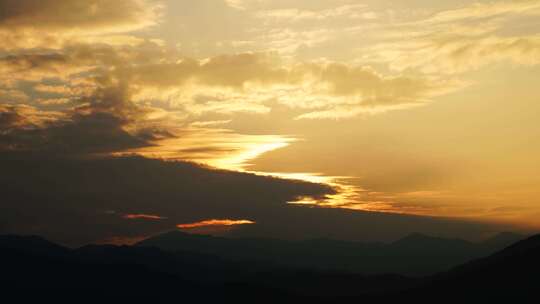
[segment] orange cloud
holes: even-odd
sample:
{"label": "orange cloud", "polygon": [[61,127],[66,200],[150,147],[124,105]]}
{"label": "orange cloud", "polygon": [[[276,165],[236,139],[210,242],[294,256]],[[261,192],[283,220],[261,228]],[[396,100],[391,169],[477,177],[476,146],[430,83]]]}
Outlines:
{"label": "orange cloud", "polygon": [[198,222],[185,224],[181,224],[177,225],[178,228],[183,229],[190,229],[203,227],[218,226],[233,226],[238,225],[255,224],[255,222],[254,221],[246,220],[242,220],[220,219],[212,219],[210,220],[206,220]]}
{"label": "orange cloud", "polygon": [[166,219],[165,217],[157,216],[159,215],[140,214],[127,214],[122,217],[122,218],[132,220],[142,219],[145,220],[159,220]]}
{"label": "orange cloud", "polygon": [[[118,34],[142,29],[156,24],[161,16],[161,4],[147,0],[117,0],[113,1],[99,0],[90,1],[84,0],[27,0],[23,1],[11,0],[0,1],[0,37],[3,43],[0,49],[39,48],[57,48],[69,42],[75,42],[89,40],[94,40],[99,37],[111,40],[107,35],[119,36]],[[119,38],[125,42],[125,36],[111,39],[115,40]]]}

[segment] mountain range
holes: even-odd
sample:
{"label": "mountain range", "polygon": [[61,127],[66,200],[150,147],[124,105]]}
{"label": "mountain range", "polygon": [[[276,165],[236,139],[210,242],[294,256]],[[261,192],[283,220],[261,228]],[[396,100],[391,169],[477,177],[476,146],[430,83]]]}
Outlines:
{"label": "mountain range", "polygon": [[[71,249],[53,243],[39,237],[6,235],[0,237],[0,268],[2,272],[0,283],[4,297],[13,297],[21,303],[54,300],[58,303],[81,303],[112,302],[153,303],[195,301],[202,303],[233,300],[238,302],[279,303],[357,301],[389,302],[414,300],[418,302],[461,302],[493,300],[505,300],[526,303],[536,287],[540,264],[540,235],[519,241],[483,258],[475,259],[433,275],[418,277],[379,273],[369,275],[348,270],[327,269],[293,266],[289,263],[271,263],[260,260],[247,260],[231,259],[207,254],[143,246],[145,242],[132,246],[92,245]],[[427,246],[426,251],[436,252],[428,246],[441,245],[446,240],[419,235],[413,235],[394,243],[378,246],[396,248],[411,254],[421,246]],[[511,237],[506,234],[476,245],[494,243]],[[174,233],[163,235],[157,239],[176,237],[189,238],[194,237]],[[327,239],[320,248],[334,243]],[[461,243],[456,240],[447,240],[448,244]],[[270,240],[258,240],[263,243]]]}
{"label": "mountain range", "polygon": [[143,240],[135,245],[141,247],[153,247],[172,252],[188,252],[212,255],[235,261],[253,261],[290,267],[313,269],[326,271],[331,270],[369,274],[392,273],[411,276],[427,275],[446,270],[453,266],[481,257],[486,256],[500,250],[525,237],[514,233],[501,233],[480,243],[475,243],[463,240],[434,237],[416,233],[391,243],[371,243],[340,241],[325,239],[316,239],[300,241],[291,241],[263,238],[234,238],[216,237],[208,235],[189,234],[179,231],[174,231]]}

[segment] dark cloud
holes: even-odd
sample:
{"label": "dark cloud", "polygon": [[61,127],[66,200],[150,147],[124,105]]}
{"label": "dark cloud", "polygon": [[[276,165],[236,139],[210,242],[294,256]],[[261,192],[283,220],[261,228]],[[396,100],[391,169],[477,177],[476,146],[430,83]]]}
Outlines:
{"label": "dark cloud", "polygon": [[[214,170],[183,162],[169,162],[136,157],[87,159],[48,156],[20,153],[2,153],[0,157],[3,211],[0,215],[0,222],[5,232],[43,235],[55,240],[71,244],[76,244],[113,238],[130,238],[153,234],[174,229],[177,224],[196,222],[208,219],[244,219],[257,222],[229,232],[234,236],[266,236],[290,239],[299,238],[322,237],[356,240],[386,240],[396,238],[415,231],[428,231],[433,234],[457,236],[472,238],[503,229],[503,227],[445,219],[353,211],[349,210],[301,207],[285,204],[299,196],[309,196],[319,197],[334,192],[328,186],[227,171]],[[125,219],[125,214],[140,214],[159,215],[162,219],[158,221],[134,221]]]}
{"label": "dark cloud", "polygon": [[43,27],[51,29],[63,29],[70,30],[92,28],[137,27],[137,23],[149,23],[153,22],[152,17],[156,14],[155,10],[157,9],[150,1],[142,0],[117,0],[113,1],[103,0],[0,0],[0,26],[9,27],[30,27],[32,28]]}
{"label": "dark cloud", "polygon": [[10,123],[12,127],[0,133],[0,150],[23,151],[38,151],[46,153],[79,154],[116,152],[121,150],[150,146],[149,139],[163,136],[167,133],[156,131],[156,136],[152,135],[152,130],[143,130],[140,137],[134,132],[125,131],[127,127],[145,113],[145,109],[137,106],[130,101],[130,94],[126,85],[106,83],[103,87],[98,88],[93,95],[80,101],[82,105],[66,113],[65,119],[52,121],[43,126],[23,127],[16,128],[14,123],[26,119],[18,112],[16,107],[11,107],[9,111],[0,116],[2,124]]}
{"label": "dark cloud", "polygon": [[[74,244],[120,238],[130,239],[174,229],[178,224],[196,222],[209,219],[243,219],[253,221],[257,224],[230,230],[232,236],[262,236],[290,238],[329,237],[339,239],[361,240],[390,239],[415,231],[429,231],[435,234],[458,235],[467,237],[503,229],[493,226],[425,217],[371,213],[338,209],[293,206],[286,203],[306,196],[320,198],[336,191],[325,185],[213,169],[182,162],[171,162],[135,157],[112,158],[105,155],[133,148],[149,146],[152,139],[172,135],[167,132],[151,129],[131,130],[131,126],[138,123],[148,110],[131,102],[131,91],[127,84],[112,77],[105,77],[96,81],[98,87],[91,97],[80,101],[81,105],[71,111],[65,119],[53,121],[41,126],[14,127],[0,135],[0,158],[3,212],[0,216],[2,232],[37,234],[65,243]],[[158,215],[164,219],[157,221],[134,221],[125,219],[126,214],[139,215]],[[3,119],[11,125],[22,118],[15,116],[25,113],[20,111]]]}
{"label": "dark cloud", "polygon": [[65,55],[58,53],[50,53],[48,54],[28,54],[10,55],[0,58],[0,65],[9,71],[18,72],[29,70],[32,70],[42,72],[51,72],[58,67],[64,68],[67,63],[68,59]]}
{"label": "dark cloud", "polygon": [[120,40],[110,36],[122,33],[127,33],[154,25],[159,21],[161,14],[161,0],[117,0],[113,1],[103,0],[0,0],[0,39],[2,43],[0,50],[45,49],[61,49],[66,45],[79,42],[102,43],[106,41],[131,43],[138,40],[134,37],[124,37]]}
{"label": "dark cloud", "polygon": [[[439,219],[287,205],[299,197],[321,197],[335,192],[330,186],[212,169],[182,162],[170,162],[134,157],[112,158],[112,153],[151,146],[155,140],[176,136],[164,126],[174,125],[173,111],[181,112],[178,118],[208,111],[219,113],[219,108],[250,110],[251,97],[264,93],[273,94],[276,87],[287,87],[291,92],[286,104],[292,108],[327,111],[312,117],[340,117],[334,111],[352,113],[342,107],[356,100],[356,106],[406,105],[426,101],[439,86],[426,80],[398,76],[391,78],[379,74],[372,69],[348,64],[314,62],[287,64],[274,53],[249,53],[217,56],[203,60],[183,58],[180,53],[133,36],[118,36],[156,24],[159,14],[159,1],[127,0],[0,0],[0,169],[1,194],[0,232],[40,234],[64,243],[77,244],[108,239],[135,238],[172,229],[178,224],[214,219],[247,219],[257,223],[230,232],[239,236],[267,236],[287,238],[328,237],[343,239],[391,239],[416,231],[467,236],[491,230],[491,226]],[[207,144],[200,147],[178,147],[178,151],[190,154],[226,154],[235,149]],[[169,89],[187,94],[168,108],[166,94]],[[53,110],[38,101],[45,97],[63,99]],[[232,92],[247,103],[236,104],[227,93]],[[318,105],[306,101],[305,94],[317,96]],[[155,116],[154,104],[160,104],[163,109]],[[135,48],[122,39],[138,40]],[[160,216],[160,221],[139,220]],[[47,87],[51,82],[62,90]],[[165,123],[156,117],[171,118]],[[139,221],[126,219],[127,214]]]}
{"label": "dark cloud", "polygon": [[20,105],[4,104],[0,103],[0,134],[5,134],[18,129],[26,129],[37,128],[38,126],[42,126],[50,122],[61,120],[64,115],[62,113],[50,111],[41,111],[32,106],[24,105]]}
{"label": "dark cloud", "polygon": [[96,112],[89,114],[76,114],[67,122],[57,122],[46,128],[14,129],[0,133],[0,150],[21,151],[29,151],[47,153],[76,154],[103,153],[120,151],[126,149],[143,147],[150,145],[146,140],[147,136],[141,137],[128,133],[123,127],[126,122],[123,118],[107,113]]}
{"label": "dark cloud", "polygon": [[0,130],[5,130],[10,129],[17,125],[18,123],[22,122],[24,118],[21,115],[14,111],[6,111],[4,112],[0,112]]}
{"label": "dark cloud", "polygon": [[[143,47],[139,50],[129,47],[116,47],[100,44],[93,45],[87,44],[73,44],[61,50],[31,50],[23,52],[10,52],[6,55],[0,57],[0,71],[11,74],[15,79],[25,81],[58,78],[69,81],[70,76],[76,76],[75,78],[86,78],[93,79],[90,77],[105,77],[109,75],[108,70],[118,65],[124,65],[150,50]],[[89,73],[85,75],[79,75],[83,72]]]}
{"label": "dark cloud", "polygon": [[[47,156],[21,153],[3,153],[0,157],[3,173],[0,179],[3,186],[2,197],[3,212],[0,221],[13,232],[46,235],[58,240],[77,243],[100,240],[110,237],[146,235],[174,228],[179,223],[196,221],[208,218],[221,218],[252,217],[262,214],[273,215],[279,222],[279,214],[287,210],[285,202],[301,195],[320,196],[333,191],[326,186],[301,182],[289,181],[240,173],[207,169],[188,163],[153,160],[136,157],[122,158],[88,159]],[[157,214],[166,219],[153,223],[128,221],[122,217],[126,214]]]}
{"label": "dark cloud", "polygon": [[[132,90],[126,82],[107,74],[95,79],[96,88],[90,96],[80,99],[76,107],[67,111],[65,118],[49,121],[42,124],[20,124],[30,119],[29,114],[36,115],[40,110],[12,106],[4,107],[1,118],[3,131],[0,135],[0,162],[3,169],[1,183],[4,187],[1,195],[3,207],[7,210],[0,218],[4,231],[44,235],[56,240],[73,244],[109,239],[117,237],[128,238],[151,234],[175,228],[178,223],[199,221],[208,218],[229,218],[279,213],[287,208],[286,202],[301,196],[321,196],[334,192],[329,186],[203,168],[192,164],[167,162],[136,157],[112,158],[104,155],[135,148],[148,147],[154,139],[173,136],[169,131],[156,128],[140,128],[141,121],[150,110],[131,101]],[[126,220],[125,215],[158,215],[164,218],[159,223]]]}
{"label": "dark cloud", "polygon": [[[132,91],[128,83],[112,76],[104,76],[95,80],[96,90],[88,97],[79,99],[79,105],[66,113],[66,117],[41,124],[16,125],[21,119],[32,121],[24,115],[39,115],[29,108],[6,107],[2,118],[3,124],[11,126],[0,134],[1,196],[3,211],[0,215],[2,232],[44,235],[54,240],[70,244],[79,244],[110,239],[130,239],[174,229],[178,224],[195,222],[211,219],[246,219],[257,223],[229,231],[230,235],[293,238],[327,237],[354,240],[376,240],[397,238],[411,232],[426,231],[436,234],[469,237],[503,229],[494,226],[425,217],[384,214],[337,209],[292,206],[286,203],[306,196],[320,198],[336,191],[325,185],[213,169],[182,162],[171,162],[135,157],[112,158],[105,155],[134,148],[150,146],[153,139],[173,135],[153,128],[133,129],[150,110],[131,101]],[[125,219],[129,215],[157,215],[164,219],[157,221]]]}

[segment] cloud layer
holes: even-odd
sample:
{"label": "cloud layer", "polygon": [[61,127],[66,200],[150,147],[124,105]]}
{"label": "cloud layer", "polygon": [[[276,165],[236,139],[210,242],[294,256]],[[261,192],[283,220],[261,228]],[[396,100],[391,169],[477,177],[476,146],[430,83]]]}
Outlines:
{"label": "cloud layer", "polygon": [[[125,158],[91,159],[69,158],[31,154],[11,154],[1,153],[0,160],[3,171],[0,180],[3,186],[2,197],[3,211],[0,215],[0,233],[39,234],[60,242],[75,245],[110,239],[131,239],[171,230],[181,223],[203,223],[208,219],[248,219],[256,223],[231,231],[234,235],[278,237],[288,239],[300,239],[318,237],[358,240],[393,239],[414,231],[431,231],[436,234],[464,236],[474,234],[478,236],[501,227],[448,220],[399,215],[374,214],[365,212],[292,206],[285,203],[300,196],[322,196],[333,193],[332,189],[323,185],[258,176],[250,174],[211,170],[187,163],[152,160],[137,157]],[[219,222],[226,224],[237,222]]]}
{"label": "cloud layer", "polygon": [[117,34],[140,29],[153,25],[157,22],[160,6],[151,1],[141,0],[120,0],[116,1],[94,0],[89,1],[83,0],[23,0],[19,1],[11,0],[1,0],[0,5],[0,33],[3,43],[0,49],[9,49],[60,46],[70,41],[77,41],[83,35],[91,36]]}
{"label": "cloud layer", "polygon": [[[1,182],[7,186],[1,229],[49,235],[69,243],[118,237],[137,237],[166,230],[180,223],[196,223],[209,219],[248,219],[257,223],[234,231],[240,235],[266,235],[283,237],[390,238],[416,230],[463,233],[465,227],[479,233],[492,229],[488,226],[447,220],[320,208],[320,204],[295,206],[286,202],[324,200],[337,193],[330,185],[296,181],[216,170],[208,167],[133,157],[132,154],[186,161],[197,161],[223,168],[245,170],[249,163],[264,153],[283,148],[302,137],[302,132],[316,134],[331,133],[320,141],[333,149],[320,162],[340,158],[339,141],[358,141],[362,125],[328,128],[334,122],[313,120],[341,120],[431,105],[476,82],[469,76],[487,67],[537,66],[540,61],[539,2],[533,0],[484,2],[457,6],[454,1],[427,2],[419,0],[388,4],[381,1],[323,0],[229,0],[171,1],[137,0],[0,0],[0,161],[7,172]],[[438,199],[447,201],[447,193],[407,188],[409,180],[432,178],[407,157],[391,142],[392,160],[375,158],[371,168],[360,168],[351,175],[373,174],[377,178],[361,182],[377,186],[377,181],[401,183],[391,199],[384,190],[372,191],[351,185],[352,192],[362,192],[365,202],[357,195],[347,207],[361,206],[366,210],[414,212]],[[358,153],[341,164],[345,172],[362,157],[365,161],[367,144],[355,147]],[[366,137],[378,144],[393,131],[390,127],[382,127]],[[308,154],[325,153],[313,148],[297,159],[301,163]],[[387,125],[399,125],[399,116],[391,116]],[[427,129],[445,119],[426,120]],[[72,229],[85,224],[93,228]],[[423,138],[413,145],[424,145]]]}

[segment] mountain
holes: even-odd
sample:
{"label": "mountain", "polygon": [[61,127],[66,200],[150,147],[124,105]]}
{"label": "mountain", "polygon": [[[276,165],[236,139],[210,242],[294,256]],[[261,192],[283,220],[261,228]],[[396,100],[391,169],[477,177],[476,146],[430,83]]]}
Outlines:
{"label": "mountain", "polygon": [[432,302],[438,298],[438,302],[461,303],[466,302],[525,303],[536,303],[535,295],[538,288],[538,277],[540,273],[540,234],[518,242],[490,256],[472,261],[454,268],[449,271],[427,278],[423,286],[390,296],[401,301]]}
{"label": "mountain", "polygon": [[144,240],[138,243],[138,247],[156,247],[169,252],[181,251],[213,255],[232,260],[245,260],[258,261],[288,267],[295,267],[322,270],[345,271],[369,274],[394,273],[398,274],[420,276],[447,270],[454,266],[495,252],[507,246],[512,238],[516,241],[523,237],[516,235],[505,234],[504,237],[497,237],[481,243],[474,243],[462,240],[439,238],[418,234],[411,235],[390,244],[374,243],[351,242],[322,239],[299,241],[290,241],[260,238],[229,238],[189,234],[178,231],[173,231]]}
{"label": "mountain", "polygon": [[21,303],[41,302],[70,303],[168,303],[172,301],[209,303],[219,301],[225,298],[248,299],[261,294],[268,295],[260,302],[265,303],[282,302],[286,300],[296,300],[294,295],[278,290],[270,290],[262,285],[254,286],[247,279],[232,281],[221,279],[203,281],[191,275],[197,272],[210,276],[219,274],[225,269],[234,269],[225,261],[206,264],[212,258],[207,256],[174,254],[163,252],[158,249],[146,248],[106,246],[89,246],[73,250],[62,247],[37,237],[0,236],[0,268],[2,272],[0,279],[0,287],[3,299],[15,299]]}
{"label": "mountain", "polygon": [[[471,261],[444,272],[421,278],[410,278],[395,274],[375,275],[366,275],[347,272],[278,267],[274,265],[247,261],[232,261],[209,255],[178,251],[174,252],[149,247],[129,246],[91,245],[76,249],[65,248],[38,237],[0,236],[0,286],[3,298],[11,297],[22,303],[32,302],[79,303],[113,302],[150,303],[190,302],[207,303],[213,302],[302,303],[338,303],[346,301],[388,303],[413,301],[417,303],[474,303],[478,302],[531,303],[537,286],[540,269],[540,235],[517,242],[489,256]],[[458,243],[466,247],[469,243],[456,240],[449,241],[422,235],[413,235],[394,243],[386,245],[410,250],[422,244],[441,245]],[[351,244],[326,240],[315,240],[309,243],[327,246],[330,242],[342,250]],[[200,241],[201,237],[195,237],[195,241]]]}
{"label": "mountain", "polygon": [[209,255],[179,251],[173,252],[164,251],[154,247],[99,245],[90,245],[75,249],[64,248],[39,237],[0,236],[0,267],[2,274],[0,281],[4,297],[15,295],[22,302],[28,302],[55,299],[57,303],[72,303],[73,299],[78,303],[112,302],[170,302],[172,298],[181,301],[209,303],[229,299],[251,301],[255,299],[257,303],[296,303],[309,298],[311,302],[336,296],[355,295],[387,291],[399,291],[416,285],[418,281],[397,275],[369,276],[344,272],[329,272],[278,266],[255,261],[232,261]]}
{"label": "mountain", "polygon": [[499,247],[504,248],[509,246],[517,242],[526,238],[525,236],[511,232],[502,232],[500,233],[495,235],[490,238],[489,238],[482,242],[486,247]]}
{"label": "mountain", "polygon": [[0,235],[0,249],[5,250],[11,250],[19,252],[23,254],[32,254],[44,256],[62,256],[66,255],[70,251],[64,247],[51,242],[44,239],[38,236],[27,236],[5,235]]}

